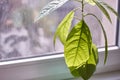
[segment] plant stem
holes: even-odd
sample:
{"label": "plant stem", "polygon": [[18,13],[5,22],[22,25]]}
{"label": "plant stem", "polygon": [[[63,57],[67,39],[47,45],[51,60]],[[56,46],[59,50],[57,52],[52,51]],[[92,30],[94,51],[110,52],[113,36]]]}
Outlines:
{"label": "plant stem", "polygon": [[82,2],[82,21],[84,17],[84,0],[82,0],[81,4]]}

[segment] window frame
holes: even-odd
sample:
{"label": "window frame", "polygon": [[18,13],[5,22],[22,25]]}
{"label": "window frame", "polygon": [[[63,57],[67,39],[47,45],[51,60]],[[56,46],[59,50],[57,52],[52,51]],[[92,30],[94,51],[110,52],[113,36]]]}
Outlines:
{"label": "window frame", "polygon": [[[117,19],[117,31],[116,35],[117,33],[116,38],[116,44],[119,48],[120,46],[120,20],[119,22],[120,18],[118,21]],[[120,7],[120,1],[118,0],[118,14],[120,17],[120,10],[119,5]]]}
{"label": "window frame", "polygon": [[[6,61],[0,62],[0,79],[3,80],[59,80],[73,78],[73,77],[70,73],[66,65],[64,60],[64,56],[63,52],[58,52],[59,54],[50,55],[42,57],[36,57],[25,59],[16,60]],[[120,24],[119,20],[117,23],[117,37],[116,46],[109,47],[109,54],[108,59],[106,64],[105,66],[103,62],[104,58],[104,48],[100,48],[99,50],[99,54],[100,58],[99,63],[96,70],[95,74],[107,72],[113,71],[120,70],[120,60],[119,62],[120,54]],[[118,0],[118,6],[120,5],[120,0]],[[118,11],[120,15],[120,8],[118,7]]]}
{"label": "window frame", "polygon": [[[62,54],[58,54],[60,55],[54,55],[42,57],[33,58],[18,60],[2,62],[0,64],[0,79],[3,80],[60,80],[69,78],[73,78],[65,64],[64,59],[64,55]],[[109,56],[106,64],[105,66],[103,62],[104,54],[104,50],[103,48],[99,49],[99,52],[100,60],[96,70],[95,74],[100,73],[107,72],[111,71],[120,70],[120,60],[119,62],[120,54],[120,50],[117,46],[115,47],[110,47],[109,50]]]}

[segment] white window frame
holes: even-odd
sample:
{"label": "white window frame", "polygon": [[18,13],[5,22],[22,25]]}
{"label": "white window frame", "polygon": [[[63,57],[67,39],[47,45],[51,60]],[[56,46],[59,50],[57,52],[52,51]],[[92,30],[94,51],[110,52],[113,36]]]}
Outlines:
{"label": "white window frame", "polygon": [[[70,73],[64,61],[64,56],[63,52],[58,52],[59,54],[50,55],[42,57],[39,57],[24,59],[10,61],[0,62],[0,80],[61,80],[66,79],[73,78],[73,77]],[[103,61],[104,59],[104,48],[100,48],[99,51],[100,58],[99,63],[97,67],[97,69],[95,73],[95,74],[100,73],[114,71],[119,70],[120,72],[120,29],[119,27],[118,34],[118,42],[117,44],[118,46],[109,47],[109,54],[108,59],[106,64],[104,65]],[[120,0],[119,3],[120,5]],[[99,79],[102,80],[104,79]],[[120,10],[119,11],[120,13]],[[120,25],[120,22],[119,23]],[[120,77],[119,78],[120,80]]]}
{"label": "white window frame", "polygon": [[[65,64],[64,59],[64,55],[62,54],[58,54],[60,55],[53,55],[49,56],[41,57],[26,59],[16,60],[12,61],[0,62],[0,80],[60,80],[70,78],[72,78],[71,74],[70,74],[68,69]],[[104,49],[99,49],[100,60],[98,65],[96,73],[106,72],[111,71],[120,70],[120,60],[119,62],[120,56],[120,49],[116,46],[114,47],[110,47],[109,50],[109,56],[106,64],[105,66],[103,62],[104,58]]]}

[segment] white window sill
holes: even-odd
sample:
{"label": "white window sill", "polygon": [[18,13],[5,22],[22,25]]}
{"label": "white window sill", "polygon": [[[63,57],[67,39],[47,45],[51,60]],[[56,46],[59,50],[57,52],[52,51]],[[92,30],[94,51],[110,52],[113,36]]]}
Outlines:
{"label": "white window sill", "polygon": [[[0,80],[61,80],[69,78],[72,78],[71,74],[70,74],[68,69],[65,64],[63,54],[58,54],[60,55],[56,55],[50,56],[42,57],[27,59],[19,60],[4,62],[0,62]],[[117,48],[119,47],[113,47],[109,48],[109,54],[108,59],[106,64],[105,66],[103,62],[104,58],[104,53],[103,55],[104,51],[103,49],[99,49],[100,60],[98,66],[97,65],[97,70],[95,74],[106,72],[120,70],[120,49]],[[93,80],[95,80],[94,78]],[[101,80],[103,80],[102,78]],[[106,78],[105,80],[107,80]]]}

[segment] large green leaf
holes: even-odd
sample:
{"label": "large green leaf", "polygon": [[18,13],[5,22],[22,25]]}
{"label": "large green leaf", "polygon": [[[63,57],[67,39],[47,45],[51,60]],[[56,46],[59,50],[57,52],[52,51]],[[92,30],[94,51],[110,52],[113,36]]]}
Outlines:
{"label": "large green leaf", "polygon": [[69,29],[71,25],[74,15],[74,11],[70,11],[72,12],[69,12],[66,16],[58,26],[58,27],[55,33],[54,38],[54,45],[56,41],[56,39],[57,35],[58,36],[61,42],[64,44],[68,35],[69,31]]}
{"label": "large green leaf", "polygon": [[103,33],[105,41],[105,55],[104,64],[105,64],[107,59],[108,53],[108,47],[107,36],[104,28],[101,21],[97,18],[97,16],[91,13],[89,13],[85,16],[90,15],[96,18],[99,23],[101,26]]}
{"label": "large green leaf", "polygon": [[49,3],[44,7],[43,8],[40,12],[38,16],[35,18],[34,22],[35,22],[47,15],[53,11],[60,7],[65,3],[70,0],[54,0]]}
{"label": "large green leaf", "polygon": [[108,12],[100,3],[101,2],[99,2],[95,0],[93,0],[100,9],[104,14],[111,23],[112,23],[110,16]]}
{"label": "large green leaf", "polygon": [[71,69],[70,70],[72,75],[76,77],[80,77],[81,76],[84,80],[88,80],[93,74],[95,72],[98,61],[98,51],[97,47],[93,44],[92,43],[91,53],[89,58],[87,62],[85,63],[87,64],[84,64],[78,68],[76,69],[77,68]]}
{"label": "large green leaf", "polygon": [[91,50],[91,44],[92,40],[90,31],[88,27],[84,21],[82,19],[79,23],[78,21],[78,24],[75,25],[69,34],[66,41],[64,46],[64,50],[65,60],[68,67],[72,70],[76,69],[86,63],[86,62],[89,58],[89,57]]}
{"label": "large green leaf", "polygon": [[92,45],[92,53],[90,55],[89,59],[86,63],[85,65],[84,65],[78,69],[79,73],[84,80],[88,80],[93,74],[95,72],[97,63],[98,63],[98,51],[97,47],[93,44]]}

